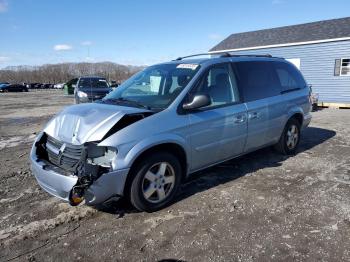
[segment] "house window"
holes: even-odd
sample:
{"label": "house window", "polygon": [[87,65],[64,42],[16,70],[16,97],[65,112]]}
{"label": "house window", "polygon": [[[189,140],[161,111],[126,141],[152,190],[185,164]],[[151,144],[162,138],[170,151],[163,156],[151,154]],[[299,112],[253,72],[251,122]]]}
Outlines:
{"label": "house window", "polygon": [[341,62],[340,75],[344,76],[345,75],[350,75],[350,59],[348,58],[346,59],[341,59]]}

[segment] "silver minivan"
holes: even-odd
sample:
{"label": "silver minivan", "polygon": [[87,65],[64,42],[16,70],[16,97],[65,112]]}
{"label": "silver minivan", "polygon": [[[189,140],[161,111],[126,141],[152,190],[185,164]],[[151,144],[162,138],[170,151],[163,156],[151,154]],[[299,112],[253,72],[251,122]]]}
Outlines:
{"label": "silver minivan", "polygon": [[139,210],[151,212],[162,208],[170,203],[176,194],[180,185],[191,173],[261,148],[274,145],[277,150],[284,154],[294,154],[300,141],[300,131],[309,124],[311,119],[310,90],[298,69],[284,59],[267,56],[242,56],[225,54],[219,57],[197,59],[189,58],[179,58],[174,61],[151,66],[136,74],[100,101],[94,103],[69,106],[52,118],[35,140],[30,156],[32,171],[41,187],[51,194],[76,205],[84,201],[89,205],[95,205],[124,196]]}

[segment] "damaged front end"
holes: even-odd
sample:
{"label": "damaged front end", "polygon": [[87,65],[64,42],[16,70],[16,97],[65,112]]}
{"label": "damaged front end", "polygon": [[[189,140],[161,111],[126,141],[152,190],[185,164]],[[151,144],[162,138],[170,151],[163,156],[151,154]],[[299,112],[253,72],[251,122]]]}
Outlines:
{"label": "damaged front end", "polygon": [[[76,182],[68,194],[64,198],[69,201],[71,205],[78,205],[83,201],[86,192],[94,182],[98,180],[103,174],[107,174],[113,171],[112,164],[114,158],[117,152],[114,148],[98,146],[96,142],[88,142],[82,145],[76,145],[60,141],[44,133],[43,134],[40,139],[36,142],[34,146],[36,150],[35,154],[42,164],[43,170],[51,171],[66,177],[72,177],[76,178]],[[62,192],[58,196],[62,198]],[[59,188],[59,183],[55,186]],[[63,178],[61,182],[65,182]]]}
{"label": "damaged front end", "polygon": [[94,205],[102,203],[112,198],[118,198],[123,195],[126,178],[130,168],[117,166],[117,148],[109,146],[99,146],[99,143],[105,140],[120,130],[151,115],[151,111],[142,109],[101,104],[88,104],[68,107],[50,121],[37,138],[32,148],[30,158],[32,171],[41,187],[49,193],[66,201],[73,205],[77,205],[84,200],[87,205]]}

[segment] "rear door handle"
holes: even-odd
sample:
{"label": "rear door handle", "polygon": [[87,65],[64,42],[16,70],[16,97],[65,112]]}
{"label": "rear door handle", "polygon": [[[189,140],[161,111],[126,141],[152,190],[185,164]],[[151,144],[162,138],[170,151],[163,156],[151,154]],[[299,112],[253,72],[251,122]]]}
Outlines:
{"label": "rear door handle", "polygon": [[252,112],[248,114],[249,119],[256,119],[260,118],[260,113],[258,112]]}
{"label": "rear door handle", "polygon": [[237,123],[241,123],[245,122],[246,118],[244,115],[239,115],[234,117],[234,122]]}

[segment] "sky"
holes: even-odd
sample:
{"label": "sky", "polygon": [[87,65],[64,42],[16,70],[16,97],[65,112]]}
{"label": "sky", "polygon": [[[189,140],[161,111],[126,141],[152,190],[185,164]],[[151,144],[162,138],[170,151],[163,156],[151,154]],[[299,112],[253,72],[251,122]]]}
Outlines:
{"label": "sky", "polygon": [[206,52],[230,34],[303,23],[349,16],[350,0],[241,0],[146,0],[31,0],[0,0],[0,68],[17,65],[38,65],[51,63],[74,62],[86,61],[91,62],[110,61],[122,64],[137,65],[148,65],[169,60],[189,54]]}

